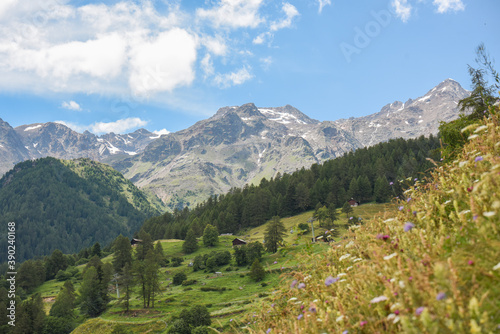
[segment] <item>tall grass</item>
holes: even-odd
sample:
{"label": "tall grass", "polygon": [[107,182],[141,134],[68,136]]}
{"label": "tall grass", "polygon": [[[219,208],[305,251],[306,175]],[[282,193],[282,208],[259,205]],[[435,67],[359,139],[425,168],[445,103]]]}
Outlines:
{"label": "tall grass", "polygon": [[437,167],[428,180],[416,180],[406,194],[407,200],[399,202],[395,211],[385,213],[385,217],[372,220],[365,225],[351,228],[348,234],[349,238],[328,248],[323,254],[302,254],[300,271],[294,272],[275,295],[271,304],[264,304],[259,313],[233,329],[238,332],[267,333],[500,333],[500,129],[498,116],[494,113],[490,118],[468,127],[470,141],[455,161]]}

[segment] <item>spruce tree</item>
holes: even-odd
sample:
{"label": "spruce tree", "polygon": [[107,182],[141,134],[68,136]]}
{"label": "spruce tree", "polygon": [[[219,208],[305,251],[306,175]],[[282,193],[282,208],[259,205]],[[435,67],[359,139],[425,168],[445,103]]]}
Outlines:
{"label": "spruce tree", "polygon": [[120,234],[115,240],[113,244],[114,255],[113,256],[113,261],[112,261],[115,272],[120,273],[125,265],[128,263],[130,265],[132,262],[132,250],[130,242],[128,238]]}
{"label": "spruce tree", "polygon": [[219,233],[216,227],[209,224],[208,223],[204,230],[203,237],[203,242],[205,246],[210,247],[210,246],[214,246],[218,243],[218,239]]}
{"label": "spruce tree", "polygon": [[257,282],[263,280],[266,274],[264,267],[262,265],[258,259],[256,259],[253,263],[250,270],[250,276],[253,280]]}
{"label": "spruce tree", "polygon": [[192,228],[188,230],[185,240],[183,244],[183,249],[184,253],[189,254],[193,253],[194,252],[198,249],[198,242],[194,233],[193,229]]}
{"label": "spruce tree", "polygon": [[265,234],[265,247],[268,252],[274,253],[278,250],[278,246],[283,243],[283,238],[286,234],[286,230],[282,221],[281,221],[279,216],[274,216],[267,226]]}

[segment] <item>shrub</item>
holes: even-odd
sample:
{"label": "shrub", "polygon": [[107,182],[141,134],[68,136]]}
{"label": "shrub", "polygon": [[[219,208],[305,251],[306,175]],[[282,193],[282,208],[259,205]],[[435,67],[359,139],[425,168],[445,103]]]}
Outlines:
{"label": "shrub", "polygon": [[182,283],[183,286],[186,286],[195,284],[198,282],[195,280],[184,280]]}
{"label": "shrub", "polygon": [[257,259],[253,262],[250,273],[250,277],[255,281],[257,282],[263,280],[266,274],[266,273],[263,267],[259,261]]}
{"label": "shrub", "polygon": [[177,267],[181,265],[183,261],[183,259],[179,257],[173,257],[171,260],[172,265],[173,267]]}
{"label": "shrub", "polygon": [[184,273],[180,272],[180,273],[175,274],[173,278],[173,284],[176,285],[180,285],[187,279],[187,275]]}

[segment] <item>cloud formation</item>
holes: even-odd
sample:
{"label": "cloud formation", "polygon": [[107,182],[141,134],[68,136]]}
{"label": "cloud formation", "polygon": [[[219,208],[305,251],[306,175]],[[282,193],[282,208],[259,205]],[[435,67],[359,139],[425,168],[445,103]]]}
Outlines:
{"label": "cloud formation", "polygon": [[411,17],[412,11],[412,7],[408,2],[407,0],[393,0],[392,5],[394,9],[396,14],[403,22],[407,22],[410,17]]}
{"label": "cloud formation", "polygon": [[250,71],[247,67],[243,67],[237,71],[229,73],[221,74],[217,74],[214,79],[215,84],[222,88],[229,88],[229,87],[243,84],[245,81],[250,80],[253,76]]}
{"label": "cloud formation", "polygon": [[220,0],[216,7],[209,9],[200,8],[196,10],[196,14],[199,19],[208,20],[213,26],[218,27],[243,28],[255,28],[266,20],[259,15],[259,10],[264,0]]}
{"label": "cloud formation", "polygon": [[462,0],[434,0],[433,3],[437,8],[438,13],[445,13],[449,11],[462,11],[465,9],[465,5],[463,4]]}
{"label": "cloud formation", "polygon": [[318,0],[318,6],[319,4],[318,13],[320,13],[321,14],[324,7],[328,5],[331,5],[331,0]]}
{"label": "cloud formation", "polygon": [[64,101],[61,105],[61,107],[65,109],[77,111],[81,111],[82,109],[80,105],[76,102],[72,100],[68,102]]}

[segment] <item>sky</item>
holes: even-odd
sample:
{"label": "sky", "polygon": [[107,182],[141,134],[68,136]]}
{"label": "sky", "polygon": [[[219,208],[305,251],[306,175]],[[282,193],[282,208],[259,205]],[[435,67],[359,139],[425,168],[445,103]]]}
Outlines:
{"label": "sky", "polygon": [[363,116],[377,112],[388,103],[419,97],[447,78],[456,79],[466,90],[471,88],[467,65],[475,66],[475,48],[483,42],[491,58],[500,61],[500,0],[287,0],[283,1],[265,0],[101,0],[0,0],[0,118],[14,126],[48,122],[60,122],[79,132],[87,130],[99,135],[107,132],[126,133],[141,128],[163,133],[179,131],[213,115],[221,107],[254,103],[259,107],[276,107],[290,104],[311,117],[320,121]]}

